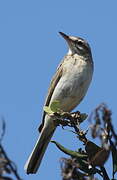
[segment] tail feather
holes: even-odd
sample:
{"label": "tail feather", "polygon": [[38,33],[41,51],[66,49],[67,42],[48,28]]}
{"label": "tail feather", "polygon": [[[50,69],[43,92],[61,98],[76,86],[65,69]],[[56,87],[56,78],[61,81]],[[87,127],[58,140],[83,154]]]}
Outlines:
{"label": "tail feather", "polygon": [[51,132],[49,132],[49,130],[45,128],[46,129],[43,129],[40,135],[34,148],[26,163],[24,168],[27,174],[31,174],[36,173],[38,168],[39,168],[40,165],[45,152],[48,145],[55,130],[56,129],[51,130]]}

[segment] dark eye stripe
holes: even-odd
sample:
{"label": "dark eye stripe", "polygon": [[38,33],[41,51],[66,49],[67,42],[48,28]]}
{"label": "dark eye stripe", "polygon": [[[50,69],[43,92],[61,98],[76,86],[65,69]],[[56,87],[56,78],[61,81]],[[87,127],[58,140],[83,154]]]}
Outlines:
{"label": "dark eye stripe", "polygon": [[76,40],[75,42],[76,46],[81,46],[79,47],[85,48],[87,46],[81,41]]}
{"label": "dark eye stripe", "polygon": [[81,38],[77,37],[74,39],[73,38],[73,43],[78,52],[81,52],[79,53],[84,54],[85,52],[85,54],[89,52],[90,51],[90,47],[87,41]]}
{"label": "dark eye stripe", "polygon": [[75,43],[81,46],[85,46],[85,43],[81,40],[76,40]]}
{"label": "dark eye stripe", "polygon": [[76,40],[75,43],[78,48],[79,45],[79,49],[83,50],[84,49],[87,51],[89,51],[89,47],[84,41],[80,40]]}
{"label": "dark eye stripe", "polygon": [[84,43],[81,41],[76,42],[79,44],[77,45],[84,46]]}

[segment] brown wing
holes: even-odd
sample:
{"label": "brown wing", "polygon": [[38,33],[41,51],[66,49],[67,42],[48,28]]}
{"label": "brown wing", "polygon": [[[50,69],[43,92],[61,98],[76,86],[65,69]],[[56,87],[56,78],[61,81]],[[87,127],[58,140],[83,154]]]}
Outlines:
{"label": "brown wing", "polygon": [[[48,106],[49,104],[54,90],[62,75],[62,65],[61,63],[57,70],[55,75],[53,77],[51,81],[50,86],[48,90],[48,93],[45,101],[45,105],[43,106]],[[40,133],[42,129],[44,124],[44,121],[46,113],[44,112],[43,114],[42,123],[39,127],[39,131]]]}

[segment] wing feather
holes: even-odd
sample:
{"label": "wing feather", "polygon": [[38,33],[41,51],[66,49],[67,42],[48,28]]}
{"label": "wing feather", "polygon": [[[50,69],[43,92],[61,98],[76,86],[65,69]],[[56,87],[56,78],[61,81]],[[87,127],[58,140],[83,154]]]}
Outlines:
{"label": "wing feather", "polygon": [[[49,106],[50,101],[55,88],[59,81],[62,75],[63,70],[62,72],[63,68],[62,67],[62,62],[57,69],[56,73],[53,77],[51,81],[49,89],[48,88],[48,93],[46,98],[44,106]],[[39,131],[40,133],[42,129],[44,124],[44,121],[46,113],[44,112],[43,114],[42,123],[39,127]]]}

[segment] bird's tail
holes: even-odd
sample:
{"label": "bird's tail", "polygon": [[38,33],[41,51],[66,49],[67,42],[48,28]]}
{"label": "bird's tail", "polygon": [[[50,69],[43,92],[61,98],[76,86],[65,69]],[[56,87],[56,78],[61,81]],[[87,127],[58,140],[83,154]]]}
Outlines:
{"label": "bird's tail", "polygon": [[40,165],[45,152],[48,145],[55,130],[55,128],[50,130],[46,128],[43,128],[39,137],[33,150],[26,163],[24,168],[27,174],[31,174],[36,173]]}

